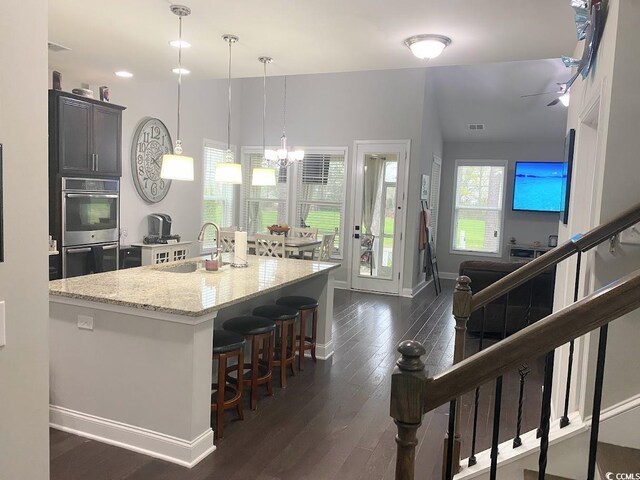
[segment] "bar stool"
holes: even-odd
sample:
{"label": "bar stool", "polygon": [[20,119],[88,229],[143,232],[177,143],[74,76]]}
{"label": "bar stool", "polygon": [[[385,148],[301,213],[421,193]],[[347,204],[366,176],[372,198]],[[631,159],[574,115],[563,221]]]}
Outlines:
{"label": "bar stool", "polygon": [[272,320],[276,323],[276,348],[274,354],[273,367],[280,367],[280,382],[281,388],[286,388],[286,367],[289,366],[292,374],[295,376],[294,366],[295,358],[295,322],[298,317],[298,310],[294,308],[280,305],[264,305],[254,309],[253,314],[259,316],[268,318]]}
{"label": "bar stool", "polygon": [[[226,382],[226,377],[227,369],[239,368],[243,364],[244,358],[244,348],[245,340],[243,336],[232,331],[220,330],[215,330],[213,338],[213,351],[212,360],[218,361],[218,366],[217,383],[212,384],[212,394],[211,411],[216,413],[216,427],[214,432],[216,439],[221,438],[223,434],[224,416],[224,411],[235,406],[240,420],[244,420],[242,400],[243,400],[242,390],[237,384]],[[228,367],[227,363],[228,359],[233,357],[237,357],[237,365]],[[213,391],[215,391],[215,403],[214,398]],[[226,399],[228,395],[230,398]]]}
{"label": "bar stool", "polygon": [[[286,296],[278,299],[275,304],[291,307],[297,309],[300,314],[300,335],[297,337],[298,341],[298,367],[301,372],[304,368],[303,362],[304,352],[310,350],[313,361],[317,362],[316,355],[317,321],[318,307],[318,301],[314,298],[303,296]],[[312,325],[310,337],[306,335],[306,321],[308,313],[312,313]]]}
{"label": "bar stool", "polygon": [[[259,385],[266,384],[269,397],[273,395],[272,382],[273,351],[275,323],[268,318],[250,315],[245,315],[232,318],[223,323],[223,328],[244,336],[247,341],[251,343],[251,363],[244,363],[242,373],[238,370],[237,382],[250,387],[250,410],[257,410],[257,389]],[[237,368],[228,366],[227,373],[231,372]],[[248,379],[245,370],[249,370]],[[234,381],[233,377],[227,377]]]}

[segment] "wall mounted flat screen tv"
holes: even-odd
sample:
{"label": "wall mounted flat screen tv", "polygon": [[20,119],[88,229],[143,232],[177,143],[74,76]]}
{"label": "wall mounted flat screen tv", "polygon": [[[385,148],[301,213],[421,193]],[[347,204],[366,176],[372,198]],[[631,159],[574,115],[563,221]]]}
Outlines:
{"label": "wall mounted flat screen tv", "polygon": [[566,181],[566,164],[562,162],[516,162],[512,209],[516,211],[559,212],[563,210],[564,198],[562,194],[564,185]]}

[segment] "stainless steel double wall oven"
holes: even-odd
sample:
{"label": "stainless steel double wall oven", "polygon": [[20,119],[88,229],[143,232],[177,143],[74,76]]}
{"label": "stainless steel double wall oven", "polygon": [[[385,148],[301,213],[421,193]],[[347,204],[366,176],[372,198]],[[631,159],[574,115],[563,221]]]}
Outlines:
{"label": "stainless steel double wall oven", "polygon": [[119,226],[119,179],[97,179],[64,177],[62,181],[62,272],[63,278],[115,270],[118,266]]}

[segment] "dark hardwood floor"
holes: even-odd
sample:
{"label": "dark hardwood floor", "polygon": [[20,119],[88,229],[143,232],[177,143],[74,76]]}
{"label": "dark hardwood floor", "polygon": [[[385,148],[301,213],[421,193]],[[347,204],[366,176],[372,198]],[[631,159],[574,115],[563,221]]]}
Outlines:
{"label": "dark hardwood floor", "polygon": [[[393,478],[395,455],[395,426],[389,415],[390,374],[397,358],[396,346],[401,340],[414,338],[425,344],[427,369],[432,374],[446,369],[452,363],[454,322],[451,315],[453,282],[443,281],[443,293],[436,298],[430,286],[411,299],[335,290],[333,338],[336,350],[332,359],[314,365],[308,360],[304,371],[291,378],[285,391],[274,386],[274,397],[261,396],[256,413],[245,408],[245,421],[236,421],[233,412],[227,412],[224,437],[218,441],[216,451],[191,470],[146,456],[51,429],[51,480],[195,480],[214,479],[235,480],[364,479],[369,480]],[[420,441],[417,454],[417,478],[440,479],[443,440],[446,427],[448,409],[444,406],[426,415],[419,433]],[[523,432],[536,427],[540,409],[541,362],[537,360],[531,363],[532,372],[527,379]],[[501,441],[514,437],[519,375],[515,372],[504,379]],[[489,447],[492,421],[494,386],[483,385],[479,409],[478,452]],[[471,392],[463,397],[462,423],[463,427],[462,456],[467,458],[470,447],[469,433],[473,415],[473,396]],[[470,338],[469,353],[477,347],[477,342]]]}

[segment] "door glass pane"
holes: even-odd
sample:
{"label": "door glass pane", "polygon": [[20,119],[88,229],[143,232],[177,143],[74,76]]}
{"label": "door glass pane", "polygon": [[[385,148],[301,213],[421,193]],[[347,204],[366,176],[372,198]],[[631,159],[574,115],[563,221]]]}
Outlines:
{"label": "door glass pane", "polygon": [[392,279],[394,274],[393,270],[394,240],[396,213],[397,172],[398,162],[397,154],[366,154],[364,161],[364,179],[362,205],[362,214],[360,242],[360,265],[359,272],[360,276],[364,276],[383,279]]}

